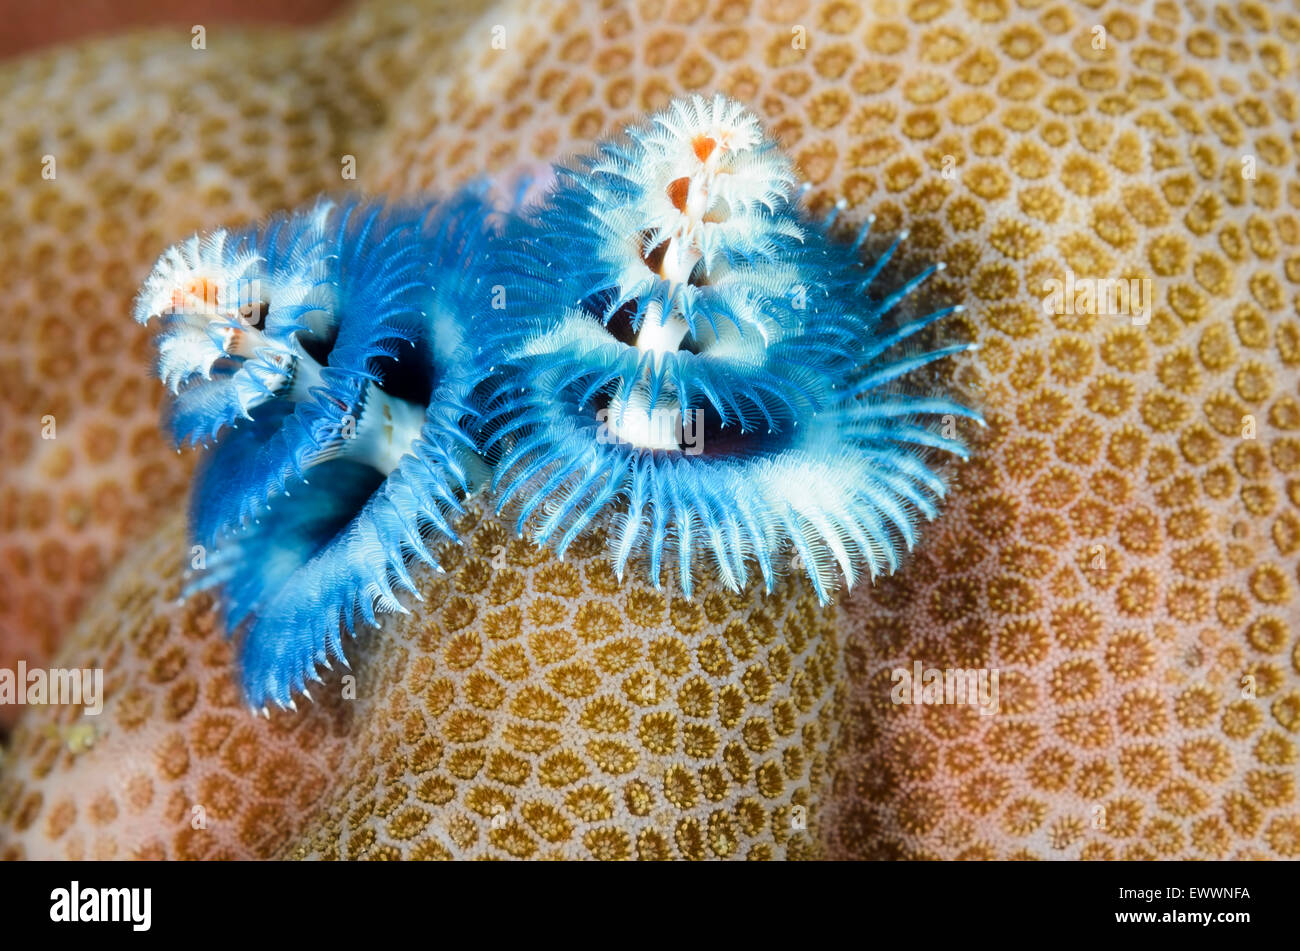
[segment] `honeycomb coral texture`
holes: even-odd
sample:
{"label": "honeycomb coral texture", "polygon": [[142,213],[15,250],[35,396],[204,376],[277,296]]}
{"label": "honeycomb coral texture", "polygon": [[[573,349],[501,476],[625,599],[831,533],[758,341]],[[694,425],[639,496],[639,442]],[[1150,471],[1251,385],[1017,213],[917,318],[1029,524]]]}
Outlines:
{"label": "honeycomb coral texture", "polygon": [[815,829],[843,692],[834,611],[819,606],[811,587],[781,586],[768,598],[716,591],[694,599],[615,579],[598,534],[573,547],[564,563],[508,533],[502,524],[473,511],[456,526],[465,543],[438,551],[447,574],[417,573],[424,608],[411,623],[388,626],[351,682],[336,677],[296,713],[250,718],[232,675],[231,651],[204,596],[176,605],[186,551],[176,519],[111,584],[114,615],[74,634],[82,655],[105,668],[109,700],[84,753],[71,750],[66,722],[50,720],[17,731],[15,778],[2,791],[10,856],[233,858],[237,857],[416,858],[477,857],[812,857],[823,853]]}
{"label": "honeycomb coral texture", "polygon": [[[202,56],[180,34],[112,40],[21,60],[0,72],[0,282],[10,288],[3,328],[4,570],[0,664],[46,656],[62,633],[61,662],[105,664],[110,695],[94,748],[74,751],[63,737],[75,711],[29,711],[14,732],[0,786],[0,845],[8,855],[582,855],[1133,858],[1300,857],[1296,743],[1300,732],[1300,184],[1300,15],[1286,3],[1117,3],[954,0],[854,4],[804,2],[503,5],[481,15],[375,4],[297,38],[212,33]],[[310,711],[249,721],[231,684],[228,648],[203,601],[174,606],[183,551],[179,522],[167,523],[83,611],[101,572],[181,494],[187,467],[158,438],[146,340],[125,319],[134,285],[161,248],[197,227],[245,219],[337,185],[341,155],[356,155],[359,187],[399,195],[558,156],[682,94],[718,90],[754,107],[814,186],[813,207],[846,197],[849,225],[874,212],[879,234],[907,228],[917,258],[947,261],[935,291],[968,307],[948,323],[983,346],[956,374],[991,424],[937,522],[901,574],[822,612],[795,583],[768,600],[697,591],[693,602],[634,585],[612,589],[599,556],[547,561],[483,518],[450,576],[420,580],[432,605],[364,650],[353,703],[332,684]],[[890,703],[890,670],[913,663],[1000,670],[1000,713]],[[1043,283],[1078,276],[1152,280],[1151,320],[1043,311]],[[217,43],[239,46],[241,71],[225,70]],[[58,180],[40,180],[42,155],[58,157]],[[40,439],[41,415],[58,417],[58,439]],[[792,807],[806,807],[807,830],[793,834]],[[491,49],[494,24],[506,26],[507,50]],[[194,805],[207,809],[207,830],[191,829]]]}

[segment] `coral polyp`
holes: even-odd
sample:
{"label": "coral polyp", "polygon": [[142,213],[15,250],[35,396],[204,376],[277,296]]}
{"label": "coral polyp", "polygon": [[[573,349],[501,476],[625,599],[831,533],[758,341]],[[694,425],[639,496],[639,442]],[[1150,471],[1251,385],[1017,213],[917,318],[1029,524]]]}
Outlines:
{"label": "coral polyp", "polygon": [[968,347],[962,343],[921,353],[905,350],[907,338],[959,307],[901,320],[893,312],[939,265],[932,266],[889,294],[872,291],[899,242],[871,262],[859,257],[867,229],[851,245],[837,242],[804,211],[791,167],[751,114],[731,100],[684,100],[558,172],[556,185],[530,216],[509,223],[492,267],[505,305],[480,314],[484,414],[479,433],[503,508],[514,505],[519,530],[562,551],[584,531],[608,520],[611,554],[619,578],[637,553],[647,555],[649,576],[656,585],[667,561],[689,596],[701,553],[727,587],[739,589],[755,565],[769,590],[790,561],[806,571],[823,602],[838,584],[893,571],[917,537],[917,523],[935,516],[946,485],[931,463],[935,452],[967,453],[952,427],[935,424],[979,414],[947,397],[907,391],[904,376]]}
{"label": "coral polyp", "polygon": [[277,216],[263,227],[193,239],[163,255],[140,296],[136,318],[159,320],[159,374],[172,391],[171,423],[178,442],[217,440],[200,465],[191,498],[191,526],[197,554],[190,590],[218,587],[225,624],[240,634],[243,688],[251,705],[288,704],[322,668],[345,659],[342,632],[355,633],[357,620],[376,625],[378,612],[404,611],[397,592],[414,590],[407,567],[415,561],[436,565],[432,542],[453,537],[450,521],[473,480],[473,444],[463,425],[471,383],[455,299],[464,292],[461,264],[472,261],[485,229],[486,210],[477,191],[426,207],[324,201],[304,212]]}

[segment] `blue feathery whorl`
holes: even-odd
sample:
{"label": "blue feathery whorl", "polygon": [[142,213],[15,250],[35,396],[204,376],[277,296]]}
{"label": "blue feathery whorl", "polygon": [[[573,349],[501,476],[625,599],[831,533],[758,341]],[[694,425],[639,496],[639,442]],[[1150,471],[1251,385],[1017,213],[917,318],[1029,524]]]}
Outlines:
{"label": "blue feathery whorl", "polygon": [[905,374],[969,347],[961,344],[926,352],[900,352],[903,341],[960,306],[899,322],[889,313],[937,268],[931,267],[892,293],[874,297],[869,290],[899,243],[871,263],[859,257],[866,230],[850,246],[829,240],[830,221],[813,225],[802,210],[790,163],[741,105],[721,98],[682,100],[557,174],[556,182],[539,207],[505,225],[474,304],[480,384],[480,448],[493,464],[500,505],[516,508],[519,529],[562,552],[579,534],[609,515],[611,553],[620,579],[633,555],[645,555],[654,584],[667,557],[689,596],[698,557],[708,557],[719,580],[736,590],[755,563],[769,590],[792,554],[825,602],[837,585],[836,567],[850,586],[859,575],[893,571],[916,540],[918,520],[934,518],[946,485],[930,464],[936,449],[965,458],[965,446],[936,423],[979,414],[943,396],[912,395],[899,384]]}
{"label": "blue feathery whorl", "polygon": [[431,542],[453,536],[450,522],[477,466],[466,424],[472,382],[458,305],[483,242],[488,211],[480,190],[470,190],[431,206],[386,206],[352,199],[274,217],[264,226],[197,237],[166,252],[145,284],[135,310],[141,322],[158,317],[158,372],[172,394],[170,420],[177,443],[214,442],[198,469],[191,500],[192,535],[201,552],[190,590],[218,587],[226,629],[241,632],[242,683],[250,704],[290,706],[320,667],[343,661],[342,630],[354,633],[357,616],[374,625],[378,611],[405,611],[395,593],[415,589],[407,569],[414,560],[436,565]]}
{"label": "blue feathery whorl", "polygon": [[788,563],[806,570],[823,602],[839,583],[895,570],[946,492],[933,457],[966,452],[950,423],[980,415],[949,398],[908,389],[905,376],[968,346],[920,352],[908,339],[958,306],[910,319],[892,313],[940,264],[882,296],[871,289],[900,242],[869,263],[859,257],[866,229],[849,245],[829,239],[830,223],[808,220],[790,163],[743,107],[720,96],[681,101],[558,173],[539,205],[498,209],[481,185],[427,206],[325,201],[252,228],[197,236],[165,253],[140,291],[135,318],[157,322],[158,373],[170,393],[169,424],[177,443],[210,447],[194,482],[190,523],[199,552],[190,590],[217,588],[227,629],[239,633],[243,688],[253,706],[290,705],[322,666],[345,660],[342,633],[385,612],[403,612],[399,591],[417,593],[409,569],[416,560],[437,567],[432,543],[453,537],[451,518],[491,465],[500,508],[515,508],[519,530],[562,553],[584,530],[603,526],[620,579],[635,556],[657,586],[665,566],[689,596],[701,558],[733,590],[756,568],[769,590]]}

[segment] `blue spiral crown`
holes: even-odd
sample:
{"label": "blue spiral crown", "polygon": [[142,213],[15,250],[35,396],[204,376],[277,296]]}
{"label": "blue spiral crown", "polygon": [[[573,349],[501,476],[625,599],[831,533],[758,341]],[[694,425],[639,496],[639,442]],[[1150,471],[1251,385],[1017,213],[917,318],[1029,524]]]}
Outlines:
{"label": "blue spiral crown", "polygon": [[491,261],[499,305],[476,310],[483,414],[478,433],[483,451],[494,464],[500,506],[516,508],[518,528],[562,553],[583,531],[609,517],[611,554],[620,579],[633,555],[647,555],[649,578],[658,586],[666,558],[688,596],[701,556],[732,590],[744,585],[754,564],[769,590],[791,556],[826,602],[837,585],[836,568],[847,582],[893,570],[916,540],[918,521],[935,517],[946,486],[930,463],[936,450],[966,456],[964,445],[936,424],[979,414],[946,397],[910,394],[899,382],[914,369],[969,348],[965,343],[926,352],[906,352],[903,342],[959,306],[898,322],[890,313],[942,264],[929,268],[891,293],[873,297],[870,290],[900,242],[869,263],[858,256],[868,229],[847,245],[827,236],[835,215],[815,225],[802,210],[791,167],[751,114],[725,98],[696,98],[670,108],[558,172],[556,185],[531,215],[510,222]]}
{"label": "blue spiral crown", "polygon": [[480,185],[424,206],[324,201],[250,229],[197,236],[165,253],[142,288],[135,317],[157,322],[158,373],[171,395],[168,422],[178,444],[209,447],[194,483],[190,522],[199,553],[189,590],[216,588],[227,628],[240,634],[243,691],[254,706],[291,705],[322,667],[345,661],[343,634],[403,608],[400,591],[419,596],[409,570],[416,561],[437,567],[434,542],[454,538],[451,522],[467,492],[488,481],[524,533],[561,554],[585,531],[604,528],[619,578],[635,560],[657,587],[668,569],[689,597],[702,562],[733,591],[757,571],[768,590],[789,569],[805,571],[824,603],[840,583],[894,571],[946,493],[936,456],[967,454],[951,423],[980,415],[949,398],[907,387],[906,376],[969,345],[917,350],[912,337],[959,306],[907,318],[894,312],[940,263],[882,295],[874,286],[904,236],[872,261],[860,256],[870,224],[849,244],[830,239],[833,219],[810,221],[791,164],[742,105],[720,97],[684,100],[560,169],[538,203],[492,201]]}
{"label": "blue spiral crown", "polygon": [[199,554],[189,591],[217,587],[227,629],[242,632],[243,688],[252,705],[293,705],[292,697],[344,655],[342,632],[355,633],[357,619],[376,625],[378,612],[404,612],[398,591],[416,592],[407,567],[415,560],[437,566],[431,544],[454,536],[450,525],[477,465],[465,423],[472,380],[456,300],[467,291],[463,278],[482,241],[487,214],[480,191],[471,190],[429,207],[322,201],[307,211],[273,217],[264,227],[197,237],[164,253],[137,301],[136,319],[158,318],[158,373],[172,393],[170,421],[177,443],[215,443],[199,467],[192,493],[190,526]]}

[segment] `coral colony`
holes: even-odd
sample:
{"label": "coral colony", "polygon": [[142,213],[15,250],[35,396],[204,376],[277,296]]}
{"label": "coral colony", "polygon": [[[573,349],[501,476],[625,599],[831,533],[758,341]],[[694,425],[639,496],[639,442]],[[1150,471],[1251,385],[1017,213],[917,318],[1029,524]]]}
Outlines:
{"label": "coral colony", "polygon": [[720,96],[682,100],[562,169],[537,202],[503,204],[480,185],[425,205],[328,200],[242,231],[197,236],[165,253],[141,290],[135,318],[157,321],[158,373],[171,395],[169,423],[177,442],[208,447],[193,487],[193,590],[217,587],[227,630],[240,633],[243,688],[252,706],[287,705],[336,660],[346,664],[342,633],[385,612],[406,612],[398,592],[418,593],[409,571],[415,561],[433,565],[465,496],[481,486],[529,537],[561,554],[585,529],[604,527],[619,578],[635,563],[656,586],[670,574],[688,598],[700,571],[735,591],[757,573],[768,590],[790,566],[806,572],[823,603],[838,584],[893,571],[916,540],[918,520],[934,518],[946,485],[928,461],[940,450],[965,458],[951,421],[980,415],[948,398],[906,390],[903,377],[968,345],[921,351],[904,341],[960,306],[905,320],[891,313],[940,263],[884,295],[871,288],[906,234],[872,262],[860,256],[870,221],[850,244],[829,238],[837,209],[823,223],[808,220],[791,164],[743,107]]}

